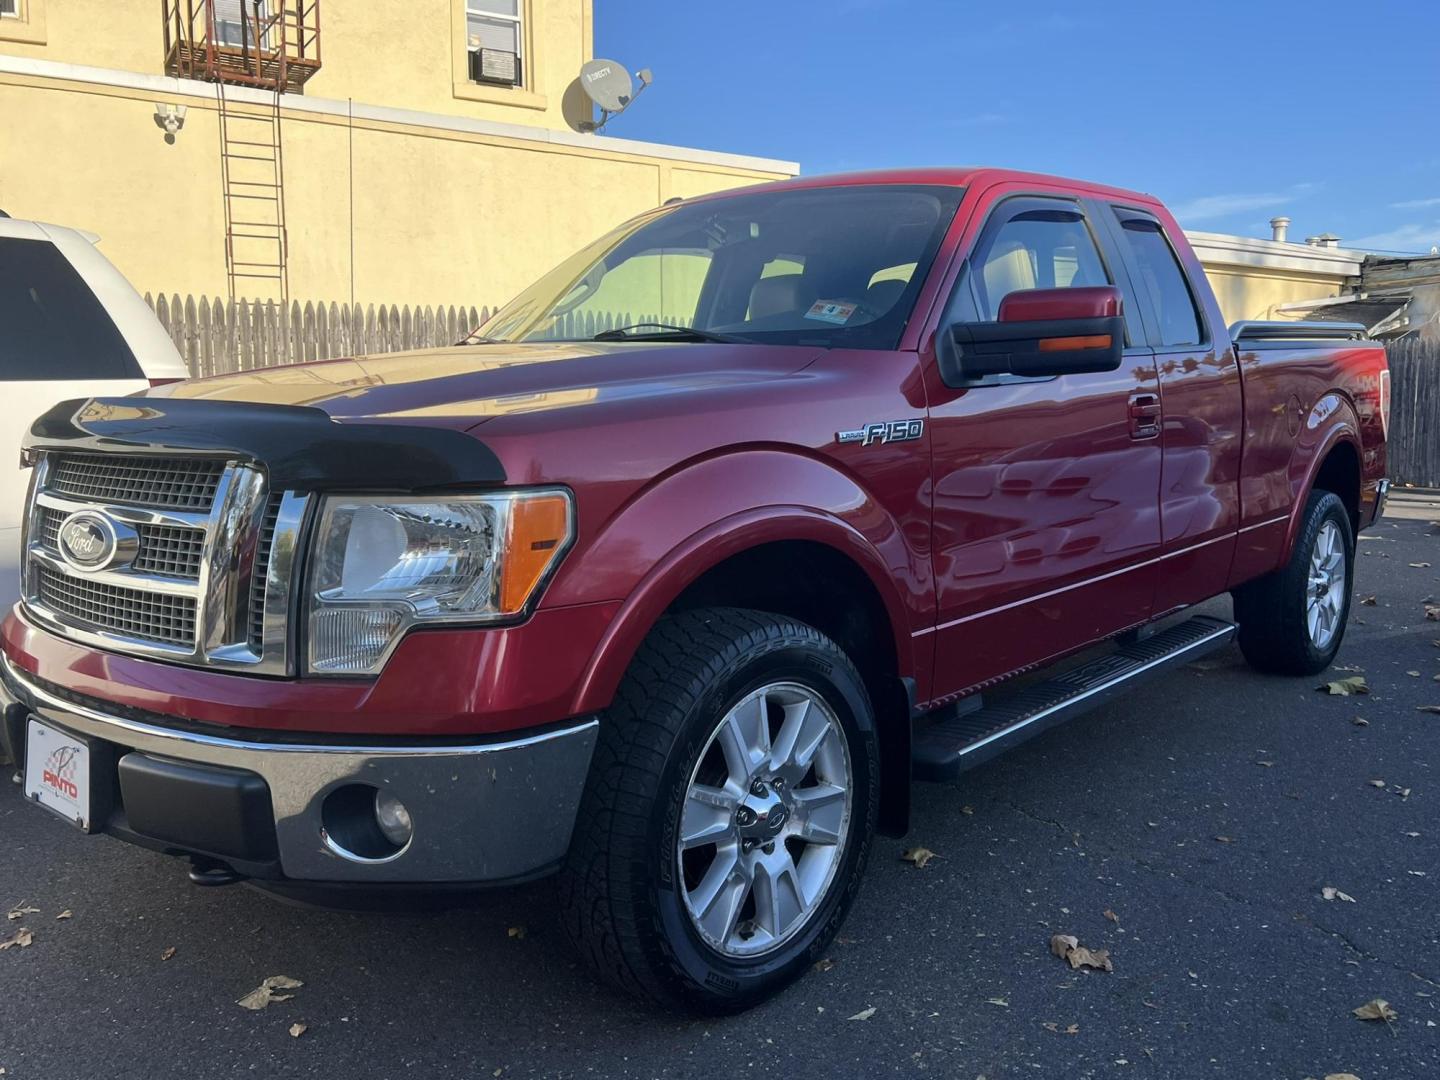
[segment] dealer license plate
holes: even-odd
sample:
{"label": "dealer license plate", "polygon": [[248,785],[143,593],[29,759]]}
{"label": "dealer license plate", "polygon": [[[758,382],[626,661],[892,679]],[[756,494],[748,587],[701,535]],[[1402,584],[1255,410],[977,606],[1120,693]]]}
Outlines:
{"label": "dealer license plate", "polygon": [[83,740],[33,718],[28,721],[24,788],[26,796],[84,829],[90,827],[90,749]]}

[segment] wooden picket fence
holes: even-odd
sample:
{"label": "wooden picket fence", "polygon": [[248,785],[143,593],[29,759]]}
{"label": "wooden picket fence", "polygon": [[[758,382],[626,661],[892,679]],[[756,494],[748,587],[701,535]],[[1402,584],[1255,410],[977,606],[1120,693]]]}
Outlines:
{"label": "wooden picket fence", "polygon": [[1391,372],[1391,415],[1387,446],[1388,472],[1395,483],[1440,489],[1440,341],[1412,338],[1387,344],[1387,355]]}
{"label": "wooden picket fence", "polygon": [[[293,302],[285,319],[283,307],[273,302],[225,301],[211,297],[153,296],[144,296],[186,361],[192,376],[204,376],[340,357],[454,345],[491,317],[490,306],[387,307]],[[689,325],[689,317],[589,311],[565,313],[538,338],[584,340],[616,327],[649,322]]]}
{"label": "wooden picket fence", "polygon": [[[285,319],[279,304],[146,294],[147,299],[195,377],[340,357],[446,346],[460,341],[489,318],[493,310],[486,305],[370,306],[293,302]],[[1388,471],[1394,482],[1440,488],[1440,341],[1409,339],[1391,343],[1386,347],[1392,374],[1392,409],[1388,450]],[[586,311],[564,314],[542,337],[549,339],[586,339],[615,327],[647,322],[686,323],[685,317]]]}
{"label": "wooden picket fence", "polygon": [[214,298],[172,295],[144,296],[196,377],[293,363],[451,345],[466,337],[492,314],[489,306],[370,306],[293,302],[287,313],[277,302],[224,301]]}

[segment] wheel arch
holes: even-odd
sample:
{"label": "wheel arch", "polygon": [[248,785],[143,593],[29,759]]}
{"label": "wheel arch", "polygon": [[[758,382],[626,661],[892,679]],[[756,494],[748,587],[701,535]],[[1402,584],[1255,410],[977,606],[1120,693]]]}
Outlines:
{"label": "wheel arch", "polygon": [[612,621],[581,682],[572,710],[578,715],[607,708],[641,644],[657,622],[669,613],[709,606],[744,607],[788,616],[814,626],[842,646],[860,671],[872,700],[882,755],[881,831],[896,836],[908,829],[910,762],[910,723],[917,666],[904,603],[881,554],[848,523],[819,511],[795,507],[777,507],[746,512],[713,524],[677,547],[640,582]]}
{"label": "wheel arch", "polygon": [[[1308,422],[1296,447],[1296,457],[1305,462],[1304,469],[1292,469],[1292,475],[1299,474],[1303,479],[1296,487],[1287,527],[1281,565],[1290,559],[1303,520],[1305,508],[1311,493],[1317,489],[1332,491],[1345,503],[1352,528],[1352,535],[1358,535],[1363,472],[1361,447],[1353,404],[1343,395],[1336,393],[1322,398],[1322,403],[1334,399],[1335,406],[1328,416],[1328,423],[1316,424]],[[1312,418],[1319,414],[1322,405],[1318,404],[1310,414]]]}

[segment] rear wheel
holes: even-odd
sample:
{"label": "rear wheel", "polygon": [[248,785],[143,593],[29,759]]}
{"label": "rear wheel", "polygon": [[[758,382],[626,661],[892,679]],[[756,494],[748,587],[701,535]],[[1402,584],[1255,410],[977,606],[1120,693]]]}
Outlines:
{"label": "rear wheel", "polygon": [[1342,642],[1350,610],[1353,576],[1354,538],[1350,516],[1342,500],[1334,493],[1318,490],[1310,494],[1292,555],[1286,566],[1236,590],[1234,596],[1241,651],[1256,669],[1284,674],[1311,675],[1332,664]]}
{"label": "rear wheel", "polygon": [[848,657],[820,632],[787,618],[739,609],[708,609],[666,618],[648,638],[605,718],[560,890],[573,938],[601,976],[624,989],[669,1006],[710,1013],[734,1012],[766,998],[804,972],[834,936],[858,889],[874,823],[878,794],[878,758],[871,710],[863,683]]}

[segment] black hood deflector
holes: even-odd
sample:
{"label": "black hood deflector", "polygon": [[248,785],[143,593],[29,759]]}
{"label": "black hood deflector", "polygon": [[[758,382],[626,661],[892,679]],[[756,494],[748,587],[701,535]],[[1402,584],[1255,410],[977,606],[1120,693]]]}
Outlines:
{"label": "black hood deflector", "polygon": [[300,406],[153,397],[115,397],[72,400],[60,403],[35,421],[23,444],[31,449],[141,453],[190,452],[206,455],[229,455],[258,462],[268,471],[272,490],[349,490],[410,491],[496,485],[505,482],[504,468],[488,446],[453,428],[397,423],[337,423],[322,409]]}

